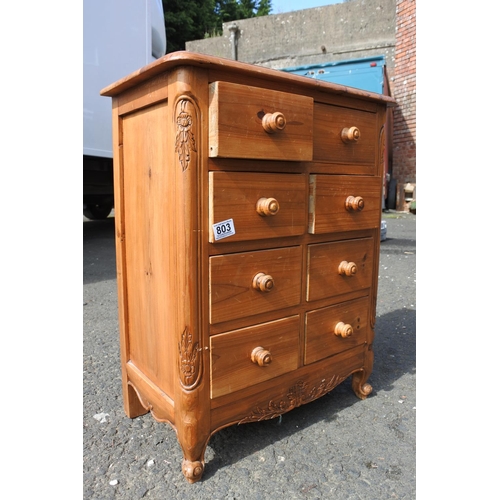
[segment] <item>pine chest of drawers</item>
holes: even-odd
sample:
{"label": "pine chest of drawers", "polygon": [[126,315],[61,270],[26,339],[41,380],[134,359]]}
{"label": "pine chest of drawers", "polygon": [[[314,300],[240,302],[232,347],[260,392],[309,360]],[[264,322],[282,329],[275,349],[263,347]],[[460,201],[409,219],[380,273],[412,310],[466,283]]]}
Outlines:
{"label": "pine chest of drawers", "polygon": [[180,51],[167,56],[102,90],[101,95],[113,97],[113,122],[117,272],[124,409],[130,418],[149,412],[159,421],[168,422],[174,427],[184,456],[182,471],[189,482],[198,481],[204,472],[204,452],[211,435],[227,425],[273,418],[323,395],[351,375],[353,391],[363,400],[372,390],[367,381],[372,369],[380,233],[385,114],[391,98],[237,62]]}

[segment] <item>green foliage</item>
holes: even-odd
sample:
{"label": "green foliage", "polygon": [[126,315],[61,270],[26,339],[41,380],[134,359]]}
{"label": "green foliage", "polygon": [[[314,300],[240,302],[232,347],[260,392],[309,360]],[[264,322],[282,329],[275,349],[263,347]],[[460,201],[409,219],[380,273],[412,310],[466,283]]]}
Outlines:
{"label": "green foliage", "polygon": [[167,53],[185,49],[185,45],[187,41],[197,40],[213,36],[220,36],[222,32],[222,24],[227,22],[261,16],[269,15],[272,7],[271,0],[162,0],[165,17],[167,44]]}
{"label": "green foliage", "polygon": [[265,16],[270,14],[272,9],[272,4],[271,0],[260,0],[258,4],[258,6],[256,16]]}

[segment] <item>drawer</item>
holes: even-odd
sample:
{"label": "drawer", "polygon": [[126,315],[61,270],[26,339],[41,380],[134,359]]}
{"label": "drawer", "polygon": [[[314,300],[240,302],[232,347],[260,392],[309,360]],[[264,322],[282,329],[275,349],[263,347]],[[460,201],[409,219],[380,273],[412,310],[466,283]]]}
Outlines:
{"label": "drawer", "polygon": [[302,252],[300,246],[215,256],[209,258],[209,268],[210,322],[213,324],[298,305],[300,300]]}
{"label": "drawer", "polygon": [[362,176],[324,175],[314,174],[309,177],[309,233],[316,234],[354,230],[376,228],[380,227],[381,217],[381,201],[382,186],[380,177]]}
{"label": "drawer", "polygon": [[209,125],[209,157],[216,157],[302,161],[312,161],[313,141],[313,98],[274,90],[218,81],[210,84]]}
{"label": "drawer", "polygon": [[368,325],[369,298],[366,297],[311,311],[306,314],[305,360],[305,364],[310,364],[362,344],[366,341]]}
{"label": "drawer", "polygon": [[309,245],[308,249],[307,290],[307,301],[312,301],[324,298],[336,296],[347,293],[370,288],[372,284],[374,246],[373,238],[362,238],[328,243]]}
{"label": "drawer", "polygon": [[[209,180],[210,204],[209,208],[210,232],[210,242],[240,241],[302,235],[306,230],[306,176],[302,174],[281,174],[226,172],[209,172]],[[229,219],[233,219],[234,234],[228,238],[218,239],[213,229],[213,225]]]}
{"label": "drawer", "polygon": [[315,161],[326,161],[346,164],[346,173],[354,173],[349,164],[372,164],[375,172],[378,144],[377,117],[376,113],[330,105],[315,103],[314,108],[314,126],[313,157]]}
{"label": "drawer", "polygon": [[215,398],[268,380],[298,368],[299,354],[299,315],[278,320],[213,336],[210,338],[211,366],[211,397]]}

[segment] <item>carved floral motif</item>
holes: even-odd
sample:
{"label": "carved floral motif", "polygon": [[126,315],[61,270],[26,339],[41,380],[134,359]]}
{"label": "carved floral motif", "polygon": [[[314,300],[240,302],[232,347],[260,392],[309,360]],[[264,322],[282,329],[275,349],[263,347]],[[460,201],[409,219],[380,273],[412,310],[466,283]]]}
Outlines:
{"label": "carved floral motif", "polygon": [[192,151],[197,152],[195,136],[192,130],[193,124],[193,116],[185,109],[189,102],[188,99],[181,99],[179,102],[180,111],[176,119],[177,127],[177,131],[175,143],[175,151],[178,155],[183,171],[187,169],[189,165]]}
{"label": "carved floral motif", "polygon": [[297,407],[317,399],[331,390],[348,377],[335,375],[328,381],[324,379],[320,381],[319,385],[309,388],[309,384],[303,381],[299,381],[289,389],[286,397],[276,400],[271,400],[265,408],[258,407],[253,410],[251,415],[242,419],[239,423],[244,423],[272,419]]}
{"label": "carved floral motif", "polygon": [[179,365],[180,378],[182,386],[187,389],[193,389],[199,381],[201,370],[200,371],[201,358],[199,344],[198,342],[193,343],[193,337],[186,326],[182,335],[181,340],[178,345],[180,359],[179,357],[180,367]]}

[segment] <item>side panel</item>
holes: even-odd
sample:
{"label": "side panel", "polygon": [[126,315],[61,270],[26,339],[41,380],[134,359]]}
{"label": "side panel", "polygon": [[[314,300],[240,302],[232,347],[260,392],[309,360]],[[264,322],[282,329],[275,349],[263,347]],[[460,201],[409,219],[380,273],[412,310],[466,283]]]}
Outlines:
{"label": "side panel", "polygon": [[126,307],[128,312],[127,327],[130,361],[164,392],[173,398],[173,377],[177,367],[166,361],[176,359],[174,341],[175,335],[170,330],[175,309],[175,296],[172,292],[172,276],[175,272],[176,262],[172,262],[168,252],[169,236],[169,179],[167,165],[167,123],[168,117],[167,100],[128,115],[122,119],[123,149],[122,185],[123,189],[122,212],[125,223],[125,272],[128,284],[127,288]]}

